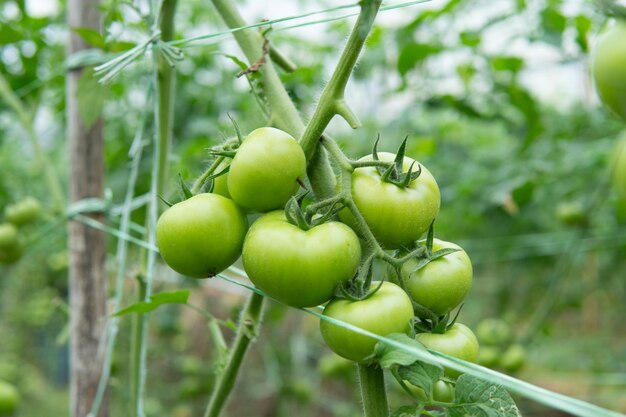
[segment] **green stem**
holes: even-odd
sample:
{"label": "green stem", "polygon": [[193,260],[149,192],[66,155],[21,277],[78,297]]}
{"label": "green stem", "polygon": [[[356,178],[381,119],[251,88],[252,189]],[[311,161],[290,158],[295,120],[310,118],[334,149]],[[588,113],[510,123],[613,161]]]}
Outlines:
{"label": "green stem", "polygon": [[50,193],[53,200],[53,208],[56,213],[62,213],[65,206],[65,197],[62,188],[61,182],[53,164],[48,157],[47,153],[43,148],[39,137],[34,128],[32,114],[28,112],[24,105],[20,99],[11,88],[4,75],[0,72],[0,95],[15,112],[23,128],[26,132],[34,152],[44,173],[44,179],[47,183],[48,192]]}
{"label": "green stem", "polygon": [[236,382],[237,375],[250,342],[256,337],[256,333],[261,321],[264,297],[259,294],[252,292],[251,296],[240,318],[235,340],[228,359],[225,369],[218,379],[207,408],[204,417],[215,417],[219,416]]}
{"label": "green stem", "polygon": [[196,179],[190,191],[194,194],[197,194],[202,188],[207,180],[207,178],[212,175],[225,158],[221,156],[216,158],[216,160],[212,162],[202,175]]}
{"label": "green stem", "polygon": [[352,127],[359,127],[359,122],[345,102],[344,93],[346,85],[373,24],[382,0],[371,0],[362,2],[362,9],[334,72],[329,82],[323,91],[315,111],[301,139],[301,144],[307,158],[313,153],[321,136],[331,120],[337,114],[345,118]]}
{"label": "green stem", "polygon": [[387,417],[389,413],[386,394],[383,369],[375,365],[358,364],[358,370],[365,417]]}
{"label": "green stem", "polygon": [[[131,393],[131,400],[132,404],[137,404],[139,401],[140,385],[140,373],[141,351],[141,347],[140,343],[142,338],[142,321],[139,319],[144,315],[137,315],[133,321],[131,344],[131,361],[130,365]],[[146,291],[146,285],[143,276],[139,275],[137,278],[138,287],[137,298],[138,302],[142,302],[144,300]]]}

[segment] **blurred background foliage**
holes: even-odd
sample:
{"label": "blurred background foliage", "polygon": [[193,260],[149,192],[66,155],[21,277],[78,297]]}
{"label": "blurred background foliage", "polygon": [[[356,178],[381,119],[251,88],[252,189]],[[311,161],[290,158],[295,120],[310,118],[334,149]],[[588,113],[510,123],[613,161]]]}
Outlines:
{"label": "blurred background foliage", "polygon": [[[487,317],[497,317],[509,323],[515,340],[526,347],[529,356],[519,378],[617,410],[626,411],[626,333],[624,327],[626,284],[626,206],[610,188],[610,161],[622,124],[598,104],[588,74],[590,44],[606,19],[589,1],[568,0],[438,1],[382,13],[346,95],[365,126],[355,132],[336,119],[329,128],[352,157],[368,153],[377,134],[381,134],[381,149],[393,150],[408,134],[411,156],[428,166],[442,189],[442,209],[435,228],[439,237],[462,244],[475,265],[475,282],[460,319],[474,328]],[[6,0],[0,4],[0,74],[7,88],[0,89],[0,208],[31,194],[39,199],[47,210],[36,224],[19,229],[27,249],[19,262],[0,266],[0,379],[16,384],[24,400],[16,416],[67,415],[67,254],[63,215],[55,212],[33,134],[66,186],[67,162],[64,119],[65,45],[69,30],[64,22],[65,2]],[[227,415],[292,416],[360,416],[354,370],[323,347],[316,319],[271,303],[260,338],[251,351]],[[185,47],[186,59],[177,66],[174,138],[168,198],[177,196],[177,173],[190,182],[207,162],[207,148],[234,134],[227,112],[232,114],[246,132],[265,124],[246,79],[236,78],[239,68],[224,53],[242,56],[229,36]],[[163,307],[152,316],[147,411],[149,416],[197,416],[205,405],[219,357],[210,340],[206,319],[189,309]],[[130,146],[149,106],[149,60],[142,59],[125,70],[112,84],[103,87],[87,76],[80,92],[88,121],[105,111],[107,184],[114,204],[122,201],[128,176]],[[273,44],[298,64],[298,69],[282,78],[303,114],[310,114],[351,27],[351,18],[296,29],[280,30],[291,23],[276,26],[269,36]],[[103,32],[83,31],[82,36],[102,55],[130,48],[147,30],[131,1],[103,0]],[[192,303],[226,320],[235,318],[245,292],[217,280],[200,283],[179,278],[163,267],[158,275],[158,288],[193,287]],[[177,38],[204,35],[224,28],[207,1],[178,1]],[[130,319],[122,322],[111,382],[112,415],[125,415],[128,405],[128,339]],[[277,8],[274,2],[241,2],[241,9],[249,22],[331,7],[331,1],[297,1]],[[149,146],[135,194],[142,195],[149,189]],[[131,304],[136,268],[129,268],[124,304]],[[548,410],[522,402],[525,415],[552,415]],[[138,209],[132,220],[143,225],[143,210]],[[392,403],[403,403],[399,393],[392,391]],[[111,255],[108,268],[113,277],[115,264]],[[116,241],[112,236],[108,241],[113,255]],[[28,119],[15,117],[20,107]],[[146,123],[146,139],[151,133],[151,123]],[[116,228],[117,217],[108,220]]]}

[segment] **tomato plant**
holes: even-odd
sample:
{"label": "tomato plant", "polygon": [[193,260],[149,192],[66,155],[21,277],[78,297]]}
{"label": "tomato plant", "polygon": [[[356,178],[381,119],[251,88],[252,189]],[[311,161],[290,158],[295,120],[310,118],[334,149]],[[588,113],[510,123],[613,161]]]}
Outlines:
{"label": "tomato plant", "polygon": [[35,221],[39,216],[41,212],[41,204],[35,197],[27,197],[19,201],[6,207],[4,212],[6,220],[18,226],[24,225]]}
{"label": "tomato plant", "polygon": [[401,272],[410,296],[418,303],[440,316],[447,313],[459,305],[466,296],[472,286],[472,264],[465,251],[456,244],[434,238],[432,248],[434,252],[444,249],[454,249],[458,250],[431,261],[416,271],[415,268],[419,261],[414,258],[404,263]]}
{"label": "tomato plant", "polygon": [[[345,322],[381,336],[385,336],[392,333],[408,333],[413,315],[412,303],[406,293],[398,286],[389,282],[384,282],[378,291],[363,300],[333,299],[324,310],[324,316]],[[377,340],[369,336],[363,335],[325,320],[321,320],[320,325],[321,333],[328,347],[342,357],[358,362],[362,362],[373,353]],[[379,283],[373,283],[371,288],[374,289]]]}
{"label": "tomato plant", "polygon": [[[458,322],[454,324],[443,333],[418,333],[415,339],[429,349],[436,351],[470,362],[477,362],[479,348],[479,344],[473,332],[466,326]],[[458,377],[461,373],[450,368],[444,368],[445,375],[452,378]]]}
{"label": "tomato plant", "polygon": [[283,207],[288,200],[299,189],[299,182],[305,178],[306,172],[306,163],[304,154],[299,144],[292,136],[278,129],[267,127],[263,127],[255,130],[247,136],[237,151],[231,163],[227,181],[228,189],[234,201],[243,208],[250,211],[265,212]]}
{"label": "tomato plant", "polygon": [[243,263],[248,276],[255,285],[271,296],[288,305],[296,307],[310,307],[319,305],[329,300],[333,296],[336,286],[350,279],[355,273],[360,262],[361,248],[356,234],[347,226],[338,222],[329,222],[304,230],[288,222],[285,212],[281,210],[268,213],[257,220],[252,226],[245,239],[243,250]]}
{"label": "tomato plant", "polygon": [[219,195],[206,193],[197,195],[174,205],[164,212],[158,220],[156,232],[157,243],[162,257],[171,268],[183,275],[195,278],[204,278],[212,276],[220,272],[229,266],[239,257],[248,225],[247,219],[243,211],[231,200]]}
{"label": "tomato plant", "polygon": [[16,388],[12,385],[4,381],[0,381],[0,416],[7,416],[13,414],[17,408],[19,404],[20,399],[19,394]]}
{"label": "tomato plant", "polygon": [[[375,237],[386,248],[398,248],[416,241],[426,232],[438,213],[440,205],[440,191],[434,178],[425,166],[420,165],[421,173],[418,178],[412,181],[404,188],[392,183],[385,182],[375,167],[356,168],[352,175],[352,195],[355,203]],[[353,226],[354,220],[352,214],[345,210],[340,213],[341,220]],[[380,160],[390,162],[395,159],[395,155],[387,152],[379,152],[378,156]],[[408,170],[415,161],[408,157],[404,157],[403,170]],[[370,155],[360,159],[360,161],[371,161],[374,157]],[[413,170],[418,170],[416,161]]]}
{"label": "tomato plant", "polygon": [[626,37],[626,23],[618,19],[600,35],[592,52],[592,65],[593,75],[598,93],[604,104],[623,119],[626,120],[626,78],[624,74],[626,73],[626,42],[623,41]]}

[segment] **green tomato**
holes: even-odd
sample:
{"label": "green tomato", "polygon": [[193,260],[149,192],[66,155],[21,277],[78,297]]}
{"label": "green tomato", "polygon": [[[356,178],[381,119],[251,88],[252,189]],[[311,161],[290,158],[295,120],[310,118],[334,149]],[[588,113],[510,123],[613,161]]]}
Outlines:
{"label": "green tomato", "polygon": [[526,360],[526,350],[523,345],[517,344],[513,344],[508,347],[504,353],[501,358],[500,365],[506,372],[511,373],[515,373],[519,371],[524,365]]}
{"label": "green tomato", "polygon": [[320,374],[325,377],[349,378],[353,377],[355,370],[354,363],[334,353],[330,353],[325,355],[319,360],[317,368]]}
{"label": "green tomato", "polygon": [[295,307],[309,307],[321,305],[333,297],[336,286],[354,276],[360,262],[361,250],[358,238],[350,228],[340,222],[328,222],[305,231],[287,221],[284,211],[280,210],[265,214],[253,224],[246,237],[243,248],[243,260],[244,268],[253,283],[270,296],[285,304]]}
{"label": "green tomato", "polygon": [[[228,187],[228,172],[214,179],[213,193],[223,196],[227,198],[232,199]],[[228,166],[230,165],[230,160],[225,159],[217,166],[216,172],[220,172]]]}
{"label": "green tomato", "polygon": [[511,329],[509,325],[504,320],[496,318],[489,318],[483,320],[477,325],[476,332],[478,338],[482,344],[493,345],[498,345],[500,346],[508,344],[512,336]]}
{"label": "green tomato", "polygon": [[626,41],[626,24],[618,19],[614,24],[608,27],[599,37],[592,51],[592,71],[598,93],[604,104],[624,120],[626,120]]}
{"label": "green tomato", "polygon": [[[466,326],[458,322],[451,326],[444,334],[434,333],[420,333],[416,335],[416,340],[423,344],[428,349],[443,353],[456,358],[475,363],[478,359],[479,343],[472,331]],[[444,368],[444,374],[451,378],[456,378],[462,374],[455,370],[448,368]]]}
{"label": "green tomato", "polygon": [[12,385],[4,381],[0,381],[0,416],[6,416],[10,415],[15,412],[19,404],[20,399],[19,394],[16,388]]}
{"label": "green tomato", "polygon": [[[426,232],[438,213],[440,205],[440,192],[437,184],[431,173],[421,164],[422,171],[420,176],[404,188],[383,181],[375,167],[369,167],[355,169],[352,175],[352,193],[355,204],[378,241],[386,248],[398,248],[417,240]],[[355,221],[351,213],[346,209],[339,214],[342,221],[354,227]],[[395,160],[395,155],[387,152],[379,152],[379,159],[385,161],[391,161]],[[403,165],[406,172],[414,160],[405,156]],[[372,160],[372,156],[368,155],[360,160]],[[413,168],[417,170],[417,163]]]}
{"label": "green tomato", "polygon": [[11,264],[17,262],[22,256],[24,252],[24,246],[23,242],[18,239],[16,243],[12,246],[6,249],[0,248],[0,263]]}
{"label": "green tomato", "polygon": [[[325,316],[348,323],[381,336],[386,336],[393,333],[409,333],[411,327],[410,323],[414,315],[411,301],[407,294],[398,286],[389,282],[384,282],[378,291],[366,299],[355,301],[344,299],[333,299],[326,307],[324,311]],[[325,320],[321,320],[320,327],[323,338],[330,349],[339,355],[347,359],[358,362],[362,362],[374,352],[374,348],[378,340],[369,336],[363,335]],[[372,284],[371,289],[375,288],[380,284],[377,282]]]}
{"label": "green tomato", "polygon": [[231,163],[227,181],[229,191],[234,201],[241,207],[250,211],[265,212],[282,208],[291,196],[295,194],[299,187],[299,180],[304,180],[306,173],[306,162],[303,150],[295,139],[285,132],[274,128],[264,127],[255,130],[248,135],[239,148]]}
{"label": "green tomato", "polygon": [[217,194],[199,194],[172,206],[162,214],[158,221],[156,231],[157,244],[162,257],[171,268],[183,275],[195,278],[204,278],[213,276],[227,268],[239,257],[248,225],[247,219],[244,212],[231,200]]}
{"label": "green tomato", "polygon": [[[455,388],[453,384],[449,382],[442,380],[437,380],[433,385],[433,401],[444,402],[449,403],[454,401],[455,392]],[[404,381],[406,385],[420,400],[420,401],[427,402],[429,401],[428,397],[422,388],[416,386],[407,381]]]}
{"label": "green tomato", "polygon": [[565,201],[558,204],[556,208],[556,213],[557,217],[563,224],[571,226],[581,226],[586,224],[587,220],[587,214],[582,203],[577,201]]}
{"label": "green tomato", "polygon": [[481,345],[478,357],[478,363],[483,366],[490,368],[495,368],[499,366],[501,354],[502,354],[501,350],[498,347],[489,345]]}
{"label": "green tomato", "polygon": [[18,240],[18,231],[16,227],[11,223],[0,224],[0,250],[5,250],[9,249],[13,247],[17,244]]}
{"label": "green tomato", "polygon": [[622,200],[626,200],[626,133],[622,134],[615,147],[612,157],[612,162],[611,166],[613,187],[618,195]]}
{"label": "green tomato", "polygon": [[401,270],[403,279],[405,280],[409,295],[418,303],[426,307],[439,316],[446,314],[461,303],[471,288],[473,274],[471,261],[464,250],[456,244],[434,238],[433,243],[433,251],[450,248],[459,250],[430,262],[425,266],[413,272],[419,260],[413,259],[406,261]]}
{"label": "green tomato", "polygon": [[41,212],[41,203],[35,198],[29,196],[5,208],[5,216],[6,220],[15,225],[20,226],[31,223],[37,219]]}

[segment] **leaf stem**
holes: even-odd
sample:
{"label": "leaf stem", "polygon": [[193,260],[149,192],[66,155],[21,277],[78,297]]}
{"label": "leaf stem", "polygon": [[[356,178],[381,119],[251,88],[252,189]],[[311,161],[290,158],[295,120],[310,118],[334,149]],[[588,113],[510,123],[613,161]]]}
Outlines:
{"label": "leaf stem", "polygon": [[227,364],[223,372],[219,377],[213,391],[207,408],[204,417],[215,417],[219,416],[235,384],[238,373],[249,345],[254,339],[262,318],[262,312],[264,297],[256,292],[252,292],[249,300],[240,318],[235,340],[230,352]]}
{"label": "leaf stem", "polygon": [[376,365],[372,365],[358,364],[358,370],[365,417],[387,417],[389,413],[386,394],[383,369]]}

